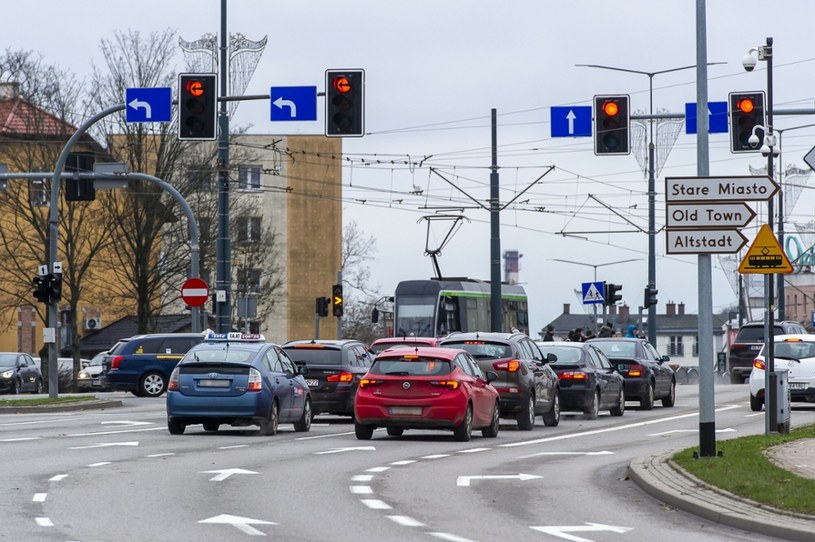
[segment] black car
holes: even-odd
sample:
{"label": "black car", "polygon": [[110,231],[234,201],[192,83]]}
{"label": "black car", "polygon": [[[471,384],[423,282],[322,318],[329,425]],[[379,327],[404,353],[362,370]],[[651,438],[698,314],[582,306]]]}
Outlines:
{"label": "black car", "polygon": [[287,342],[282,347],[288,356],[300,367],[307,366],[303,374],[311,392],[313,414],[324,413],[345,416],[354,416],[354,399],[360,380],[372,365],[373,359],[363,342],[351,339],[341,340],[300,340]]}
{"label": "black car", "polygon": [[42,393],[43,387],[43,378],[40,370],[30,355],[24,353],[10,352],[2,352],[0,355],[0,391],[14,394],[18,394],[22,392]]}
{"label": "black car", "polygon": [[501,410],[500,415],[504,418],[515,418],[520,430],[530,430],[534,427],[536,415],[541,415],[546,426],[557,426],[560,419],[560,411],[558,390],[559,386],[558,378],[554,371],[547,363],[555,357],[545,358],[536,344],[527,335],[517,332],[506,333],[496,332],[455,332],[439,342],[439,346],[465,350],[471,354],[485,374],[488,370],[494,372],[499,376],[491,383],[499,393]]}
{"label": "black car", "polygon": [[[744,324],[740,327],[734,340],[730,347],[729,356],[729,368],[731,383],[736,384],[744,383],[749,377],[753,367],[753,361],[757,357],[765,342],[764,322],[751,322]],[[773,335],[804,334],[808,333],[800,323],[792,321],[779,321],[774,323]]]}
{"label": "black car", "polygon": [[626,400],[636,400],[640,402],[640,409],[649,410],[653,408],[655,399],[661,399],[663,407],[674,407],[676,380],[674,370],[666,363],[671,359],[667,356],[661,356],[657,351],[646,339],[632,338],[597,338],[586,341],[602,351],[625,380],[625,394]]}
{"label": "black car", "polygon": [[552,354],[558,358],[549,364],[560,380],[560,407],[562,411],[582,411],[586,419],[596,419],[601,410],[609,410],[612,416],[623,416],[625,408],[625,400],[624,379],[600,349],[593,345],[583,342],[536,342],[544,356]]}

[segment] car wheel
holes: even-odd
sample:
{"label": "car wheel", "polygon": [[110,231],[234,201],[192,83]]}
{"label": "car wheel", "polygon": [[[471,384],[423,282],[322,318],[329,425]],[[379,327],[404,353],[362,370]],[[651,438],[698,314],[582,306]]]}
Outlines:
{"label": "car wheel", "polygon": [[143,377],[140,383],[140,392],[142,396],[153,397],[158,397],[163,394],[166,388],[166,379],[160,373],[154,372],[150,372]]}
{"label": "car wheel", "polygon": [[388,435],[391,436],[398,437],[402,435],[404,431],[404,429],[399,427],[388,427],[386,430]]}
{"label": "car wheel", "polygon": [[278,429],[279,415],[279,406],[276,400],[273,400],[268,417],[260,422],[259,434],[266,436],[272,436],[276,434]]}
{"label": "car wheel", "polygon": [[12,386],[10,393],[14,395],[20,394],[21,390],[21,382],[16,377],[13,381]]}
{"label": "car wheel", "polygon": [[544,413],[542,417],[545,426],[558,426],[560,419],[559,392],[556,392],[553,399],[551,407],[548,413]]}
{"label": "car wheel", "polygon": [[34,390],[31,392],[34,394],[42,394],[43,392],[43,383],[42,379],[38,378],[37,377],[35,384]]}
{"label": "car wheel", "polygon": [[750,398],[750,405],[751,411],[756,412],[761,411],[764,403],[763,398],[755,397],[751,393]]}
{"label": "car wheel", "polygon": [[676,385],[675,381],[671,381],[670,390],[668,395],[662,399],[662,407],[673,407],[675,403],[675,399]]}
{"label": "car wheel", "polygon": [[612,416],[623,416],[625,409],[625,396],[624,391],[625,390],[621,389],[619,395],[618,405],[609,410]]}
{"label": "car wheel", "polygon": [[654,403],[654,387],[650,380],[647,384],[646,392],[644,396],[640,398],[640,408],[643,410],[649,410],[653,409]]}
{"label": "car wheel", "polygon": [[220,424],[217,422],[204,422],[203,425],[203,429],[206,431],[210,432],[214,432],[218,431]]}
{"label": "car wheel", "polygon": [[305,401],[302,414],[299,420],[294,423],[294,428],[296,432],[306,432],[310,430],[312,419],[311,402],[308,396]]}
{"label": "car wheel", "polygon": [[358,440],[369,440],[372,438],[374,430],[374,426],[370,425],[366,425],[360,424],[355,421],[355,435]]}
{"label": "car wheel", "polygon": [[535,423],[535,399],[534,394],[531,393],[524,408],[516,414],[516,418],[519,430],[532,430]]}
{"label": "car wheel", "polygon": [[591,403],[588,406],[584,411],[584,419],[591,420],[597,419],[599,415],[600,395],[598,390],[594,390]]}
{"label": "car wheel", "polygon": [[462,442],[466,442],[471,439],[473,418],[472,413],[472,406],[468,404],[463,421],[454,429],[454,437],[456,441]]}
{"label": "car wheel", "polygon": [[500,423],[500,416],[499,403],[496,401],[493,412],[492,421],[490,425],[486,428],[482,429],[482,437],[493,438],[497,437],[499,431]]}
{"label": "car wheel", "polygon": [[178,421],[168,419],[167,426],[168,424],[168,430],[170,434],[175,435],[180,435],[184,433],[186,426],[185,424]]}

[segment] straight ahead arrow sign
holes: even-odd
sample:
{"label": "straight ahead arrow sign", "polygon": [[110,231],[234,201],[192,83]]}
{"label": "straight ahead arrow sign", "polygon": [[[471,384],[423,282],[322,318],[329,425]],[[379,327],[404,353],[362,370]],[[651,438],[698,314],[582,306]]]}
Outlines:
{"label": "straight ahead arrow sign", "polygon": [[215,470],[205,471],[200,471],[200,473],[212,473],[217,475],[211,478],[210,477],[210,481],[222,481],[235,474],[259,474],[253,471],[236,468],[230,469]]}
{"label": "straight ahead arrow sign", "polygon": [[204,520],[199,520],[198,523],[209,524],[223,524],[232,525],[248,535],[257,536],[266,536],[265,533],[251,526],[252,525],[279,525],[273,522],[225,514],[221,514]]}
{"label": "straight ahead arrow sign", "polygon": [[459,476],[457,479],[457,486],[462,487],[469,487],[472,480],[500,480],[511,479],[523,481],[533,479],[542,478],[542,476],[520,473],[516,475],[486,475],[464,476]]}

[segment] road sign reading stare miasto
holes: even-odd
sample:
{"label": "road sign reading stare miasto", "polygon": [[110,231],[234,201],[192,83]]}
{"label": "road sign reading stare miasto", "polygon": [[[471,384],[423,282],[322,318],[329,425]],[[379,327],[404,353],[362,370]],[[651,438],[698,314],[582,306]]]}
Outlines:
{"label": "road sign reading stare miasto", "polygon": [[735,176],[733,177],[666,177],[665,202],[669,203],[727,201],[767,201],[777,193],[779,186],[767,176]]}

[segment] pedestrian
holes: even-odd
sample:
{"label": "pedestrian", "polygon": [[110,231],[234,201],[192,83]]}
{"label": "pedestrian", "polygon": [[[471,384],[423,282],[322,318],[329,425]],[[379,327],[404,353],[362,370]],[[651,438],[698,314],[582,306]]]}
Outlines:
{"label": "pedestrian", "polygon": [[576,329],[570,329],[567,335],[567,341],[572,342],[579,342],[579,334],[578,334]]}
{"label": "pedestrian", "polygon": [[585,340],[587,341],[596,337],[593,330],[589,329],[588,328],[585,334]]}
{"label": "pedestrian", "polygon": [[546,342],[551,342],[555,340],[554,335],[554,327],[551,323],[547,327],[545,335],[544,333],[543,341]]}
{"label": "pedestrian", "polygon": [[637,336],[636,332],[637,328],[636,324],[631,324],[628,326],[628,330],[625,336],[627,338],[636,338]]}
{"label": "pedestrian", "polygon": [[612,331],[613,327],[611,322],[607,321],[601,328],[599,332],[598,336],[602,338],[608,337],[612,337]]}

